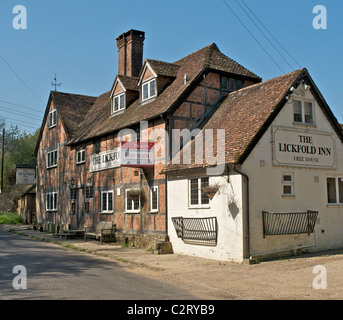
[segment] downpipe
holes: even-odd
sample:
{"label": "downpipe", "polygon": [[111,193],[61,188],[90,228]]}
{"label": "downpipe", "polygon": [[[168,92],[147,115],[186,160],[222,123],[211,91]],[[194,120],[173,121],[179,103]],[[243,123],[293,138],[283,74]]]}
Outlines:
{"label": "downpipe", "polygon": [[[233,171],[239,174],[246,179],[246,208],[245,212],[246,212],[245,216],[246,226],[245,238],[246,244],[246,251],[244,257],[244,259],[250,259],[250,209],[249,205],[250,201],[249,192],[249,176],[244,173],[236,169],[235,165],[233,163],[232,167]],[[230,167],[227,168],[230,170]]]}
{"label": "downpipe", "polygon": [[[252,260],[256,257],[264,255],[279,253],[290,251],[292,251],[309,248],[313,247],[317,245],[317,235],[315,230],[314,233],[314,243],[307,245],[293,247],[285,249],[280,249],[272,251],[265,252],[254,254],[250,254],[250,209],[249,205],[250,201],[249,192],[249,176],[244,173],[236,169],[235,165],[232,165],[232,167],[233,171],[239,174],[245,178],[246,182],[246,215],[245,213],[246,219],[246,232],[245,236],[246,244],[246,253],[244,258],[247,259]],[[228,167],[229,169],[230,171],[230,167]]]}

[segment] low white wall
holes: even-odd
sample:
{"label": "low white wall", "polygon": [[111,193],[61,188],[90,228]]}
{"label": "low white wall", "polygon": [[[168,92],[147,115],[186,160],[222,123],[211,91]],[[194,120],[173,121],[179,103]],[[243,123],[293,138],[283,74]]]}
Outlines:
{"label": "low white wall", "polygon": [[[229,181],[227,176],[213,177],[209,177],[209,185],[217,182],[222,186],[206,208],[190,208],[188,204],[189,200],[189,179],[195,177],[201,177],[206,176],[204,171],[198,172],[189,173],[181,172],[177,175],[168,174],[168,233],[175,253],[180,254],[191,255],[206,258],[227,261],[242,262],[243,258],[243,241],[242,218],[242,181],[241,176],[237,175],[230,176]],[[182,239],[178,238],[172,220],[173,217],[196,218],[217,217],[218,229],[218,240],[216,246],[207,246],[188,244],[184,243]]]}
{"label": "low white wall", "polygon": [[[273,164],[273,146],[272,126],[267,130],[240,169],[249,176],[250,182],[250,239],[252,255],[259,253],[284,249],[300,246],[312,245],[317,241],[317,245],[307,250],[314,251],[343,248],[343,205],[329,205],[327,198],[327,177],[343,177],[343,145],[317,103],[315,103],[316,126],[307,127],[293,124],[293,104],[286,104],[274,121],[272,125],[297,130],[302,134],[305,129],[312,132],[325,133],[332,133],[335,144],[335,151],[336,167],[332,169],[279,165]],[[297,212],[309,210],[318,211],[319,215],[315,228],[317,240],[315,234],[281,235],[263,237],[262,211],[275,212]],[[282,196],[282,172],[292,172],[294,179],[294,196]],[[306,93],[306,99],[314,99],[310,93]]]}

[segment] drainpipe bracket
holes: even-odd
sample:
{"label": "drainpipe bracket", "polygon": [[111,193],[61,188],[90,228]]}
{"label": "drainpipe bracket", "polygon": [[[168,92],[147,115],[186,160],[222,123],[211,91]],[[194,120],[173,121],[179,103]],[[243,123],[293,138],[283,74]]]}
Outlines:
{"label": "drainpipe bracket", "polygon": [[250,259],[243,259],[243,264],[250,265],[256,264],[256,259],[252,258],[248,258]]}

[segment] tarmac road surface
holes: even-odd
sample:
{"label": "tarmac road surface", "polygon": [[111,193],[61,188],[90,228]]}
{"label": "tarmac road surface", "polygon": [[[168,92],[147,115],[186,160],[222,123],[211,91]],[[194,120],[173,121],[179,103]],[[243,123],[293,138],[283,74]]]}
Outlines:
{"label": "tarmac road surface", "polygon": [[[208,290],[191,286],[183,281],[172,281],[161,273],[107,259],[89,254],[82,253],[49,243],[35,240],[5,231],[0,228],[0,300],[26,299],[33,300],[66,300],[98,300],[155,300],[202,299],[207,294]],[[22,269],[14,270],[14,266],[24,266],[26,270],[26,290],[20,277],[24,276]],[[23,288],[16,291],[14,286]]]}
{"label": "tarmac road surface", "polygon": [[[76,239],[58,240],[59,245],[50,243],[57,240],[50,234],[32,230],[32,226],[17,225],[15,226],[0,226],[0,299],[103,299],[176,300],[184,299],[219,300],[343,300],[343,250],[321,252],[263,262],[253,265],[246,265],[175,254],[158,255],[141,248],[122,247],[119,243],[100,244],[99,241],[85,241]],[[27,290],[14,291],[12,281],[15,276],[12,272],[13,266],[27,263]],[[4,231],[11,230],[27,236],[21,236]],[[75,250],[65,248],[60,245],[73,246]],[[45,241],[34,240],[27,237],[38,238]]]}

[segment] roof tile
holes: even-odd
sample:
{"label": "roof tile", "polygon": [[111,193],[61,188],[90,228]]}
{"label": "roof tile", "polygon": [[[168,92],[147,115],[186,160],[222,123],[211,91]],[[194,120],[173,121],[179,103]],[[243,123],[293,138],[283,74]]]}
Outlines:
{"label": "roof tile", "polygon": [[[172,64],[154,60],[148,60],[159,73],[171,76],[177,76],[174,80],[163,92],[150,102],[142,104],[138,99],[134,102],[122,113],[117,115],[111,116],[110,109],[111,102],[109,96],[110,92],[101,95],[90,109],[78,130],[69,143],[74,144],[99,137],[129,127],[142,121],[151,119],[160,115],[168,111],[180,98],[187,90],[190,86],[205,69],[209,68],[228,73],[235,73],[246,76],[256,81],[262,81],[260,78],[231,59],[222,54],[214,43],[208,46],[199,50]],[[187,74],[189,80],[184,84],[184,74]]]}
{"label": "roof tile", "polygon": [[[241,156],[278,105],[285,96],[290,88],[305,69],[301,69],[284,75],[253,85],[247,87],[229,94],[213,115],[204,126],[202,130],[203,137],[205,130],[209,129],[213,130],[213,144],[209,146],[204,145],[204,152],[206,148],[213,148],[213,153],[215,157],[218,153],[217,146],[217,129],[225,129],[225,158],[218,159],[218,164],[222,164],[237,163]],[[181,164],[176,164],[173,160],[164,168],[164,172],[181,170],[204,167],[208,167],[211,165],[205,161],[202,163],[195,163],[195,141],[193,138],[185,147],[191,148],[191,163],[187,164],[182,163],[183,155],[183,149],[178,156],[181,160]]]}

